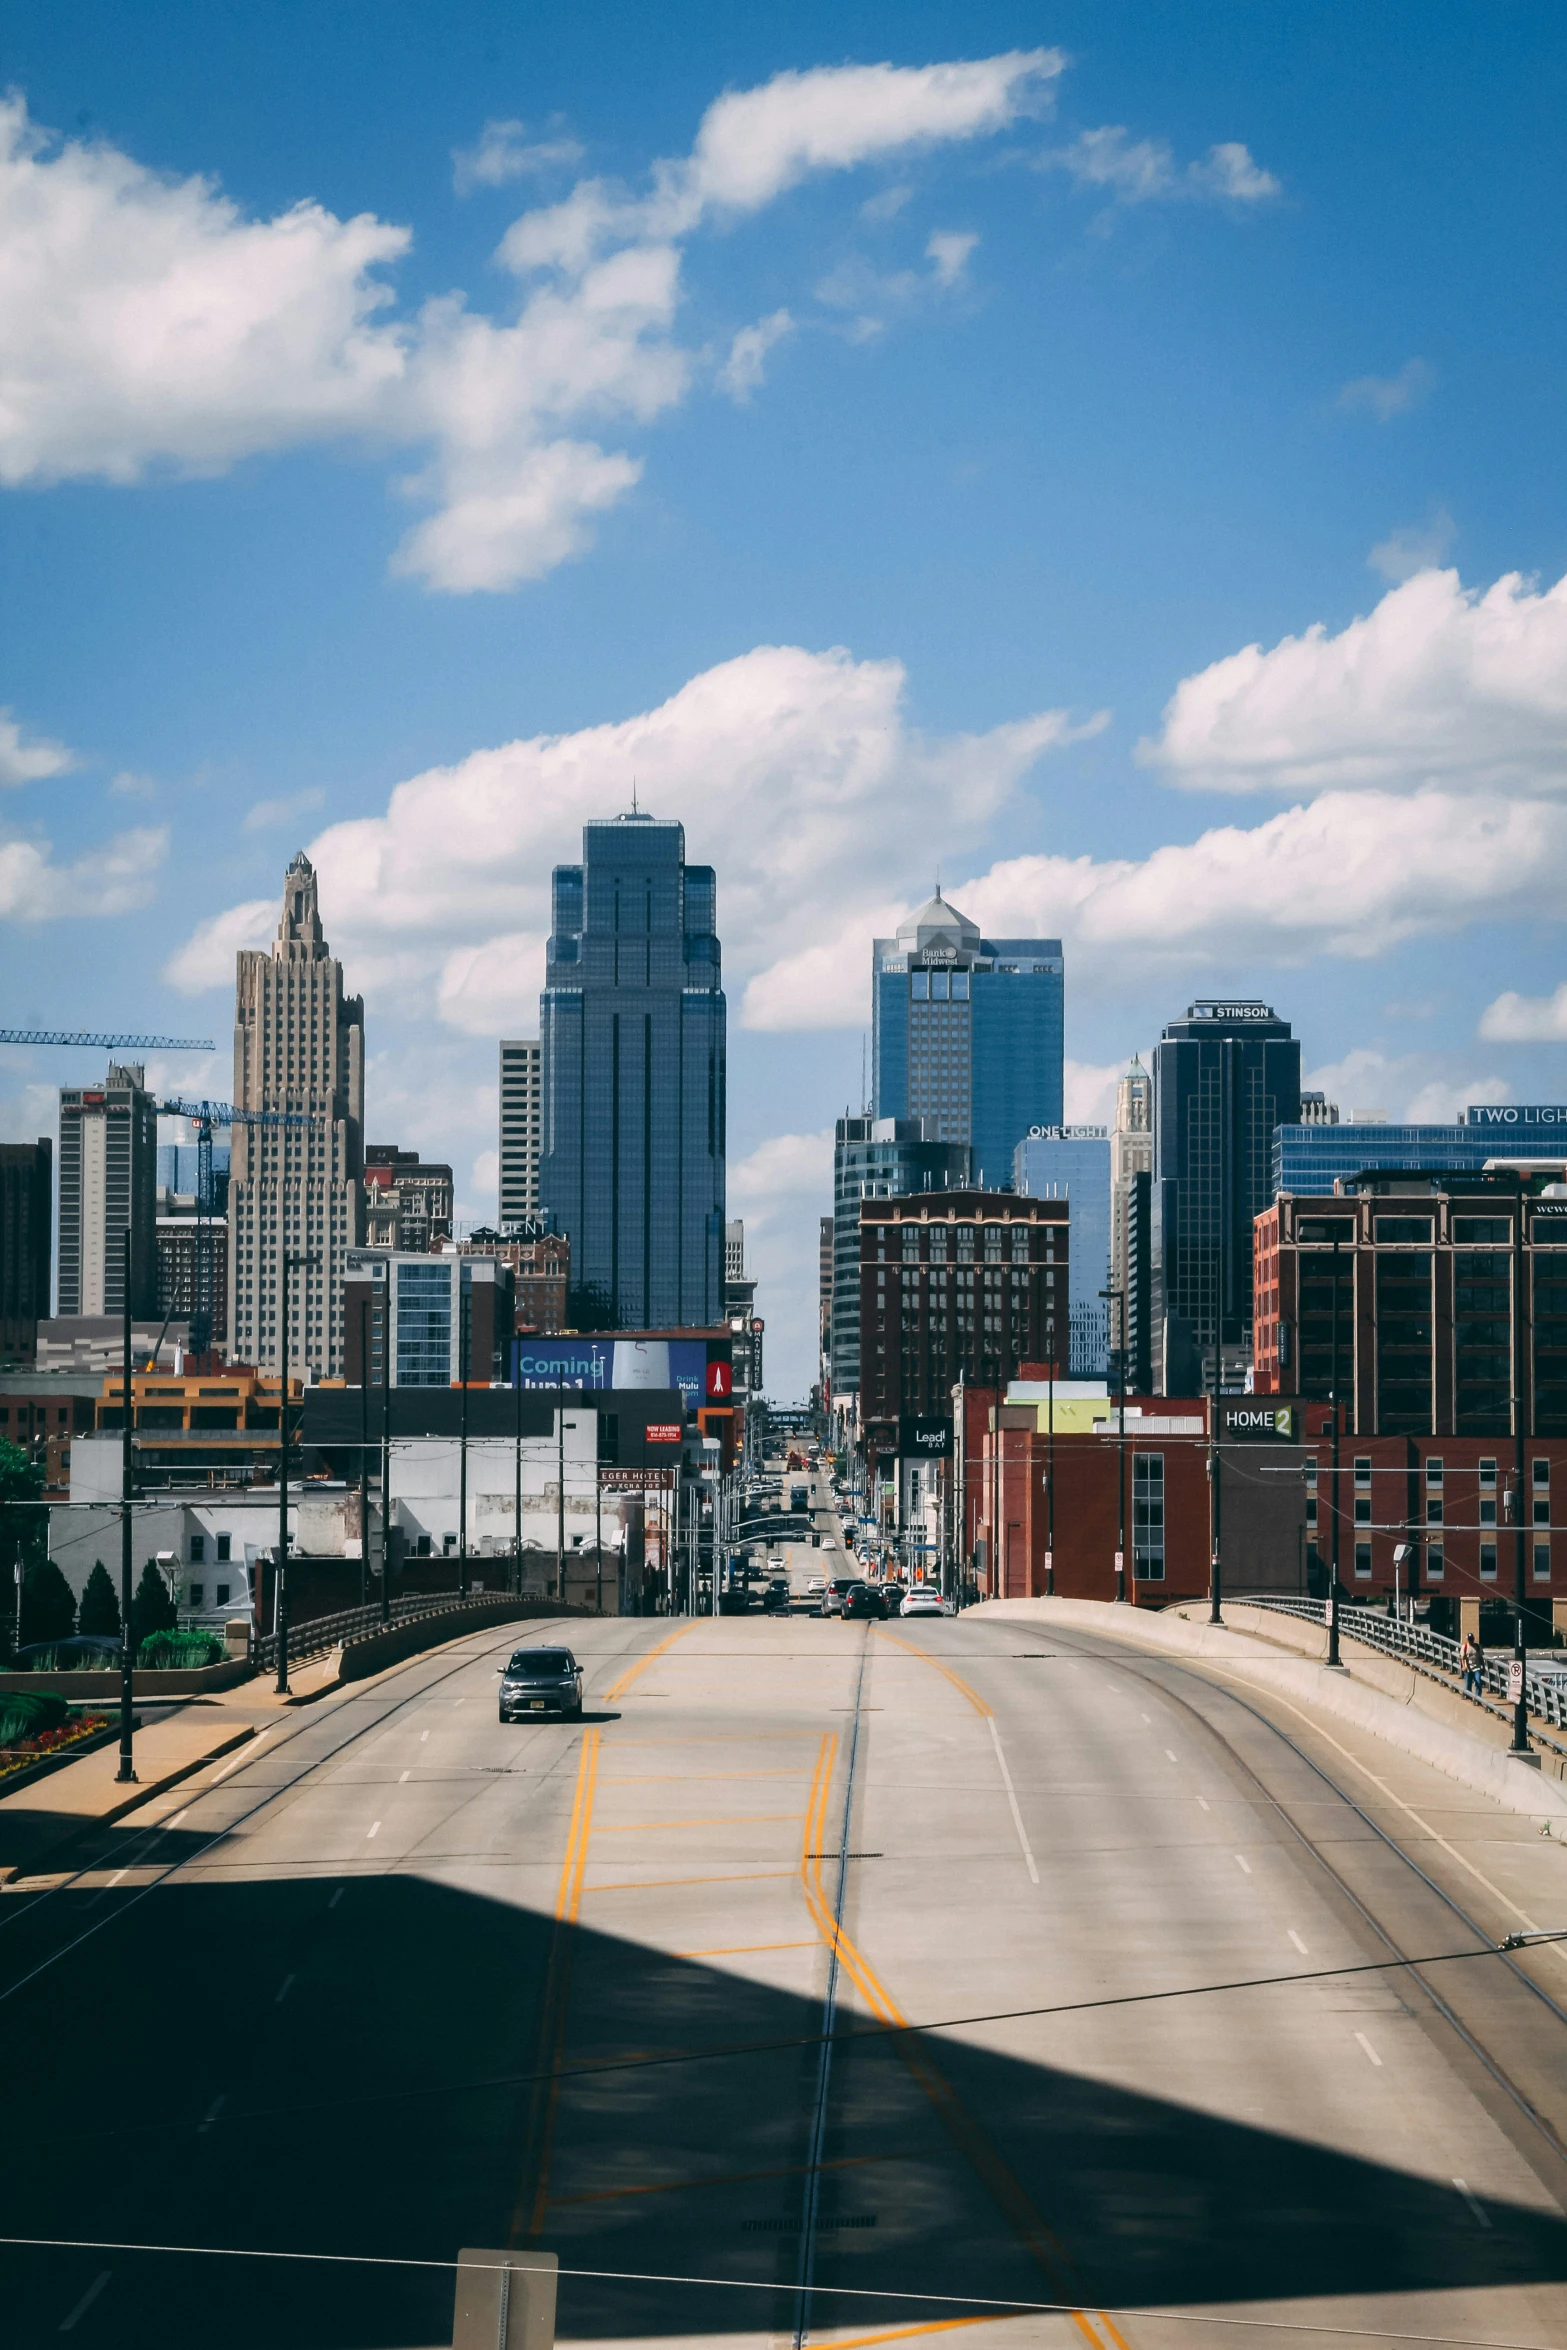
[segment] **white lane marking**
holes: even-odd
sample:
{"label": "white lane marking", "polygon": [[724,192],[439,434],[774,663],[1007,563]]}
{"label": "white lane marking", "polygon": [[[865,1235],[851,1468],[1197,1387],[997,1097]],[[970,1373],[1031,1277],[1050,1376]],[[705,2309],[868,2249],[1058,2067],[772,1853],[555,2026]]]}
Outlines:
{"label": "white lane marking", "polygon": [[198,2134],[208,2134],[226,2101],[226,2093],[220,2093],[213,2102],[198,2128]]}
{"label": "white lane marking", "polygon": [[1293,1929],[1287,1929],[1289,1939],[1301,1955],[1309,1955],[1308,1947],[1297,1931]]}
{"label": "white lane marking", "polygon": [[1179,1759],[1173,1750],[1166,1749],[1165,1752],[1167,1757],[1172,1763],[1176,1763]]}
{"label": "white lane marking", "polygon": [[335,1891],[328,1905],[329,1910],[334,1909],[342,1901],[344,1888],[340,1885]]}
{"label": "white lane marking", "polygon": [[1237,1853],[1232,1855],[1243,1872],[1248,1874],[1252,1873],[1251,1865],[1244,1855]]}
{"label": "white lane marking", "polygon": [[1040,1882],[1039,1873],[1027,1837],[1012,1781],[1001,1744],[994,1715],[987,1716],[996,1756],[1005,1787],[1015,1827],[1031,1880],[1037,1886]]}
{"label": "white lane marking", "polygon": [[421,1735],[420,1742],[427,1742],[429,1735],[429,1731],[425,1730]]}
{"label": "white lane marking", "polygon": [[112,2272],[106,2271],[100,2273],[57,2329],[62,2333],[69,2333],[96,2300],[109,2281]]}
{"label": "white lane marking", "polygon": [[187,1806],[165,1823],[166,1829],[172,1829],[180,1825],[188,1815],[191,1806]]}
{"label": "white lane marking", "polygon": [[1373,2066],[1381,2070],[1383,2061],[1364,2032],[1357,2031],[1354,2036]]}
{"label": "white lane marking", "polygon": [[216,1774],[212,1783],[216,1784],[253,1757],[255,1750],[270,1734],[270,1727],[261,1731]]}
{"label": "white lane marking", "polygon": [[1199,1796],[1196,1799],[1199,1806],[1206,1812],[1210,1811],[1211,1807],[1205,1799]]}
{"label": "white lane marking", "polygon": [[288,1994],[296,1979],[296,1975],[292,1972],[287,1975],[275,1996],[274,2004],[282,2004]]}
{"label": "white lane marking", "polygon": [[411,1775],[409,1770],[405,1769],[400,1775],[399,1784],[405,1783]]}
{"label": "white lane marking", "polygon": [[367,1840],[373,1838],[377,1835],[382,1824],[379,1819],[371,1825],[367,1832]]}
{"label": "white lane marking", "polygon": [[1141,1713],[1141,1719],[1144,1724],[1151,1726],[1152,1717],[1145,1713]]}
{"label": "white lane marking", "polygon": [[107,1887],[111,1888],[119,1884],[128,1872],[128,1867],[122,1867],[107,1880]]}
{"label": "white lane marking", "polygon": [[1489,2230],[1493,2225],[1484,2207],[1463,2178],[1455,2176],[1452,2182],[1455,2188],[1464,2198],[1477,2222],[1483,2228]]}

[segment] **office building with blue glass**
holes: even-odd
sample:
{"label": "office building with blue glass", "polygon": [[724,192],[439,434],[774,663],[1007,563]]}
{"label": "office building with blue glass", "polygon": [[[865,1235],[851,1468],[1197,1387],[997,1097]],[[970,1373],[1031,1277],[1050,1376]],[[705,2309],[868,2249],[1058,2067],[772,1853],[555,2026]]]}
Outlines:
{"label": "office building with blue glass", "polygon": [[[1034,1128],[1015,1148],[1012,1175],[1014,1190],[1036,1198],[1067,1201],[1069,1212],[1069,1260],[1073,1281],[1069,1311],[1070,1375],[1075,1378],[1101,1378],[1107,1376],[1112,1335],[1108,1299],[1099,1294],[1110,1283],[1111,1205],[1111,1144],[1107,1128],[1094,1126]],[[1114,1336],[1119,1345],[1121,1324],[1118,1316]]]}
{"label": "office building with blue glass", "polygon": [[1337,1183],[1375,1169],[1479,1174],[1491,1160],[1560,1160],[1567,1157],[1567,1105],[1480,1104],[1467,1107],[1461,1120],[1450,1124],[1370,1122],[1283,1124],[1274,1132],[1272,1152],[1272,1192],[1311,1196],[1331,1195]]}
{"label": "office building with blue glass", "polygon": [[891,937],[874,940],[872,981],[873,1113],[877,1119],[924,1120],[930,1138],[968,1147],[974,1183],[998,1189],[1011,1180],[1014,1149],[1032,1125],[1059,1126],[1063,1120],[1064,983],[1060,939],[988,939],[938,892]]}
{"label": "office building with blue glass", "polygon": [[582,863],[556,868],[540,1028],[543,1132],[539,1174],[540,1206],[571,1239],[572,1320],[578,1328],[661,1329],[712,1325],[724,1312],[726,1025],[713,867],[687,864],[683,826],[634,814],[584,826]]}

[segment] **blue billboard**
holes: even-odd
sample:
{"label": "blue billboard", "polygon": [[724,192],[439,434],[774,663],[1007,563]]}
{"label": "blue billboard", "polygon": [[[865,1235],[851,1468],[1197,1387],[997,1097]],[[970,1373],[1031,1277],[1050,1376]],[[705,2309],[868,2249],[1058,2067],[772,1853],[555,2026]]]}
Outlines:
{"label": "blue billboard", "polygon": [[[573,1389],[593,1391],[680,1391],[686,1410],[694,1410],[709,1400],[709,1362],[707,1341],[600,1337],[590,1334],[579,1337],[523,1337],[513,1341],[513,1381],[526,1389]],[[727,1377],[722,1392],[727,1396]]]}

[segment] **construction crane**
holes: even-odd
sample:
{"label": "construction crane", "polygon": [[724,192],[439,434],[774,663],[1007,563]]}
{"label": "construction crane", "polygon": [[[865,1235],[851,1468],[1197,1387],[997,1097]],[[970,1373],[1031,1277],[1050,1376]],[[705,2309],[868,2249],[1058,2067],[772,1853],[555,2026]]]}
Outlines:
{"label": "construction crane", "polygon": [[0,1029],[0,1045],[85,1047],[103,1049],[180,1050],[215,1051],[213,1040],[81,1031],[72,1032],[18,1029]]}
{"label": "construction crane", "polygon": [[[319,1121],[306,1113],[245,1110],[225,1102],[177,1099],[158,1101],[158,1114],[188,1118],[195,1127],[198,1157],[196,1243],[191,1326],[192,1352],[204,1353],[210,1343],[213,1304],[212,1221],[217,1210],[212,1160],[213,1127],[236,1124],[268,1128],[307,1128]],[[174,1310],[172,1300],[164,1331]]]}

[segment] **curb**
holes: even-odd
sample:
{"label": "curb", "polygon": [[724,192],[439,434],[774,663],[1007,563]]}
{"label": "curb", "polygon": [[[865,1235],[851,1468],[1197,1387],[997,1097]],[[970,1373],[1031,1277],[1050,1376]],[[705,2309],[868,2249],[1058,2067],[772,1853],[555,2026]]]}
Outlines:
{"label": "curb", "polygon": [[154,1798],[250,1740],[257,1734],[255,1725],[247,1725],[197,1756],[151,1781],[138,1783],[129,1793],[107,1809],[73,1822],[60,1836],[32,1856],[26,1864],[0,1864],[0,1888],[8,1885],[19,1877],[39,1874],[39,1864],[63,1851],[93,1829],[114,1824]]}

